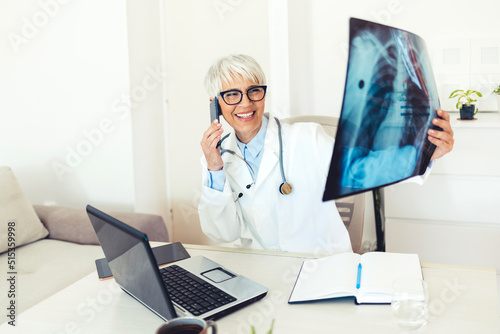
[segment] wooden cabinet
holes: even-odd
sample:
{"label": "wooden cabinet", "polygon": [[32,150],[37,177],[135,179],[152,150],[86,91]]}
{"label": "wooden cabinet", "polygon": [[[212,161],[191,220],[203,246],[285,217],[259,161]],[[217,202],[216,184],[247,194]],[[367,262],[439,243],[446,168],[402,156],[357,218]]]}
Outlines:
{"label": "wooden cabinet", "polygon": [[480,113],[475,116],[479,119],[472,121],[459,121],[456,113],[452,113],[452,127],[454,131],[455,144],[454,149],[450,154],[436,161],[431,174],[422,186],[410,183],[401,183],[384,189],[385,228],[386,234],[386,250],[394,252],[417,252],[423,262],[445,263],[461,265],[494,267],[500,271],[500,115],[496,113]]}

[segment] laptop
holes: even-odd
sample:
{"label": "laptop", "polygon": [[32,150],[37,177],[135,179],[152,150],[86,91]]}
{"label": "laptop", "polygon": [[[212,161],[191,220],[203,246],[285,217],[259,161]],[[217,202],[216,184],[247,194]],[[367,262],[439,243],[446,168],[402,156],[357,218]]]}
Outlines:
{"label": "laptop", "polygon": [[117,284],[128,294],[166,321],[181,316],[195,316],[207,319],[217,319],[264,297],[267,293],[268,289],[245,277],[237,274],[217,263],[202,256],[191,257],[159,268],[149,243],[147,235],[124,223],[87,204],[86,210]]}

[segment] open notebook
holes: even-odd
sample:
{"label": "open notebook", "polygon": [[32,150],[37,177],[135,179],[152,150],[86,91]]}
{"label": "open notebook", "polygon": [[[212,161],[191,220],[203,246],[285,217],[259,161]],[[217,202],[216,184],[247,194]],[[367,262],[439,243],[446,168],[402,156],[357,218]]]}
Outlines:
{"label": "open notebook", "polygon": [[288,303],[345,297],[355,297],[356,303],[360,304],[367,303],[390,303],[393,295],[392,284],[396,279],[406,277],[423,278],[418,254],[387,253],[383,252],[371,252],[361,255],[354,253],[344,253],[321,258],[304,261]]}

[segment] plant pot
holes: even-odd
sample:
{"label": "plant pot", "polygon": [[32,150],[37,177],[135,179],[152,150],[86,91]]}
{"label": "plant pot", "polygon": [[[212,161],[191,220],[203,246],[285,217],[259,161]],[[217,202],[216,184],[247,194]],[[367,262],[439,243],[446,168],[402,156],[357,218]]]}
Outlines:
{"label": "plant pot", "polygon": [[460,119],[465,120],[472,120],[474,117],[475,105],[472,105],[468,106],[464,104],[460,110]]}

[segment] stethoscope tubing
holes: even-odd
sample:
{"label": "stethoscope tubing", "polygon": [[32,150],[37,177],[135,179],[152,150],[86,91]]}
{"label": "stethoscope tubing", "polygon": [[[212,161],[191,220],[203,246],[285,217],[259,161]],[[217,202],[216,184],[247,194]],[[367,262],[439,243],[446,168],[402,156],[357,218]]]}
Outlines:
{"label": "stethoscope tubing", "polygon": [[[279,120],[275,117],[275,121],[277,122],[279,139],[279,157],[280,171],[283,183],[281,184],[279,189],[280,193],[285,194],[289,194],[283,192],[282,189],[283,185],[288,184],[285,177],[283,163],[283,147],[282,138],[281,125]],[[249,168],[251,172],[253,181],[253,182],[245,187],[248,189],[255,183],[256,175],[253,169],[249,163],[242,157],[232,150],[228,149],[223,149],[222,146],[223,141],[231,134],[229,133],[221,139],[217,146],[220,147],[220,154],[228,153],[242,160]],[[241,197],[239,195],[238,199]],[[290,188],[291,190],[291,185]]]}

